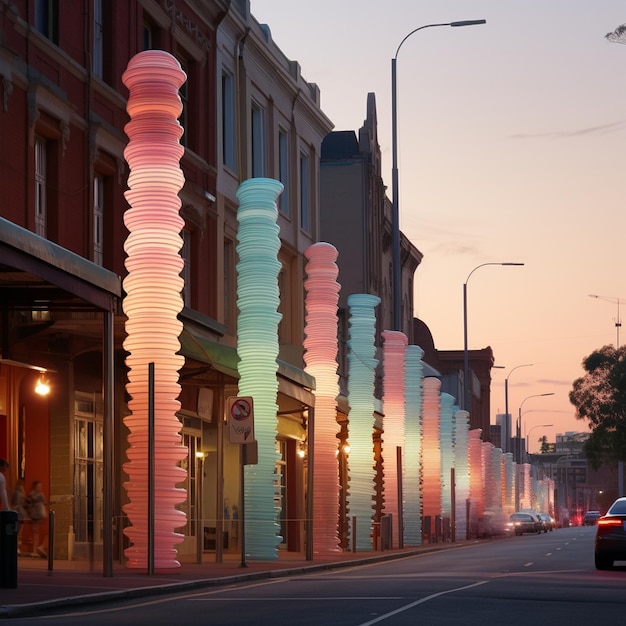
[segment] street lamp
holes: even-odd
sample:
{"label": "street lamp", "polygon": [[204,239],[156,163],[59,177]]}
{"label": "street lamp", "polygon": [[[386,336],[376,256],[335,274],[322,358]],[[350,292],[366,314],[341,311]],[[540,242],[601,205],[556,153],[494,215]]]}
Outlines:
{"label": "street lamp", "polygon": [[526,453],[528,456],[529,450],[529,438],[530,434],[534,429],[539,428],[546,428],[551,427],[554,425],[552,424],[544,424],[542,425],[536,425],[530,428],[526,436]]}
{"label": "street lamp", "polygon": [[468,336],[467,323],[467,284],[472,274],[481,267],[490,266],[523,266],[525,263],[513,262],[489,262],[478,265],[470,272],[463,286],[463,311],[464,333],[464,401],[463,406],[464,410],[471,412],[470,397],[469,370]]}
{"label": "street lamp", "polygon": [[[509,419],[508,402],[508,382],[509,378],[514,371],[519,368],[524,367],[531,366],[534,364],[522,364],[512,368],[508,375],[505,379],[505,419],[507,420]],[[511,439],[511,437],[508,438]]]}
{"label": "street lamp", "polygon": [[522,406],[528,399],[538,397],[545,397],[555,395],[554,392],[549,392],[547,393],[539,394],[535,394],[528,396],[522,400],[519,407],[518,420],[517,426],[518,440],[518,463],[521,463],[522,459],[521,428]]}
{"label": "street lamp", "polygon": [[403,43],[416,32],[427,28],[444,26],[457,27],[485,24],[487,20],[468,20],[424,25],[413,30],[402,39],[391,62],[392,92],[392,192],[393,196],[392,203],[392,254],[393,308],[393,330],[402,331],[401,304],[401,266],[400,243],[398,178],[397,119],[397,96],[396,63],[398,54]]}

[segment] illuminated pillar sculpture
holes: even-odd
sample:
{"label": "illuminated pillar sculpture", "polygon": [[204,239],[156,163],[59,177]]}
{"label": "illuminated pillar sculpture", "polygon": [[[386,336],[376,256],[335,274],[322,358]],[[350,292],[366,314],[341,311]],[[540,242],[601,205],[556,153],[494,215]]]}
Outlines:
{"label": "illuminated pillar sculpture", "polygon": [[277,483],[276,464],[280,457],[277,451],[277,358],[279,353],[278,326],[280,321],[278,276],[281,266],[277,256],[280,249],[277,200],[284,187],[281,182],[272,179],[254,178],[242,182],[237,191],[238,207],[237,282],[239,316],[237,324],[237,350],[239,358],[239,396],[253,396],[255,433],[258,449],[258,463],[244,467],[246,532],[246,548],[250,560],[273,560],[278,558],[278,546],[282,539],[279,534],[279,508],[280,488]]}
{"label": "illuminated pillar sculpture", "polygon": [[185,360],[179,353],[182,325],[177,316],[184,306],[181,296],[183,261],[180,254],[184,221],[179,214],[181,203],[178,193],[185,181],[178,163],[184,152],[179,140],[184,131],[177,120],[183,110],[178,90],[187,78],[175,58],[164,51],[153,50],[139,53],[131,59],[121,79],[129,90],[127,109],[130,119],[125,128],[129,141],[124,153],[130,169],[126,198],[130,205],[124,215],[124,222],[129,231],[125,244],[127,276],[123,281],[127,336],[123,344],[127,352],[129,408],[131,414],[123,419],[129,430],[127,462],[123,467],[129,478],[125,485],[130,502],[123,507],[131,525],[123,531],[132,543],[125,551],[129,568],[146,568],[148,564],[148,411],[149,397],[148,366],[154,362],[154,463],[156,470],[156,483],[154,493],[154,567],[167,569],[179,566],[175,545],[183,541],[184,536],[173,531],[186,523],[186,514],[175,507],[186,499],[186,490],[175,487],[186,479],[186,471],[177,465],[188,453],[181,441],[181,424],[177,416],[180,405],[179,371]]}
{"label": "illuminated pillar sculpture", "polygon": [[314,243],[305,250],[307,278],[304,283],[306,294],[306,301],[304,353],[305,371],[316,379],[314,431],[309,433],[315,456],[312,500],[313,504],[313,553],[318,554],[329,554],[341,552],[339,533],[339,502],[340,490],[338,470],[338,439],[339,425],[337,421],[336,407],[339,390],[337,370],[338,365],[337,316],[340,286],[338,282],[337,249],[329,243]]}
{"label": "illuminated pillar sculpture", "polygon": [[454,404],[455,400],[453,396],[447,393],[441,393],[440,402],[440,443],[441,465],[441,492],[442,496],[441,509],[443,518],[450,520],[452,508],[452,497],[451,470],[454,466]]}
{"label": "illuminated pillar sculpture", "polygon": [[393,548],[399,547],[399,516],[402,504],[398,498],[398,491],[399,483],[403,476],[398,476],[397,448],[401,448],[404,456],[405,432],[405,356],[408,340],[403,332],[386,330],[382,332],[383,342],[383,409],[384,415],[383,428],[384,432],[382,450],[384,462],[384,477],[385,513],[392,515],[392,532]]}
{"label": "illuminated pillar sculpture", "polygon": [[429,534],[430,540],[437,535],[439,530],[435,528],[436,521],[441,514],[441,466],[440,437],[440,397],[441,381],[433,377],[426,377],[423,382],[423,414],[422,427],[423,489],[422,496],[423,502],[424,532]]}
{"label": "illuminated pillar sculpture", "polygon": [[513,453],[507,451],[503,456],[505,467],[504,473],[505,487],[504,505],[503,510],[507,516],[515,512],[515,472],[516,466],[514,462],[514,458]]}
{"label": "illuminated pillar sculpture", "polygon": [[405,354],[405,449],[403,457],[405,470],[404,475],[404,509],[403,521],[405,546],[416,546],[422,544],[422,490],[421,486],[422,476],[422,411],[423,357],[424,351],[416,345],[408,345]]}
{"label": "illuminated pillar sculpture", "polygon": [[484,505],[483,480],[482,467],[482,450],[481,429],[471,429],[469,435],[469,440],[470,444],[469,449],[470,475],[470,519],[468,519],[469,532],[471,536],[476,536],[478,529],[478,520],[483,517]]}
{"label": "illuminated pillar sculpture", "polygon": [[372,551],[372,537],[375,485],[374,448],[373,444],[375,372],[378,363],[374,341],[376,324],[375,307],[381,302],[379,297],[368,294],[351,294],[348,298],[349,311],[348,368],[349,372],[348,383],[350,462],[350,508],[352,516],[356,518],[356,533],[355,542],[357,551]]}
{"label": "illuminated pillar sculpture", "polygon": [[457,410],[455,416],[455,471],[456,487],[455,491],[456,501],[456,539],[466,539],[468,526],[467,513],[467,502],[470,496],[470,475],[469,452],[469,412],[464,410]]}

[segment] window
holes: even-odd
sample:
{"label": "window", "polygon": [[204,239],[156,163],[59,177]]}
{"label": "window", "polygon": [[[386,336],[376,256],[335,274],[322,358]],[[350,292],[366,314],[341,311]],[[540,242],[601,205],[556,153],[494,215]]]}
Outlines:
{"label": "window", "polygon": [[93,0],[93,40],[92,63],[92,71],[95,76],[101,79],[103,78],[103,56],[104,52],[103,45],[103,17],[102,0]]}
{"label": "window", "polygon": [[265,174],[265,146],[264,113],[263,109],[253,103],[251,111],[251,171],[252,177],[263,177]]}
{"label": "window", "polygon": [[74,517],[73,523],[76,542],[102,542],[102,537],[103,447],[103,407],[101,397],[95,394],[76,392],[74,407]]}
{"label": "window", "polygon": [[223,271],[224,279],[223,286],[224,292],[223,296],[224,308],[224,317],[223,321],[225,325],[230,327],[234,325],[235,283],[235,271],[234,244],[232,240],[225,240],[223,250]]}
{"label": "window", "polygon": [[236,135],[235,85],[233,74],[224,72],[222,75],[222,152],[223,164],[234,172],[237,172]]}
{"label": "window", "polygon": [[311,227],[310,204],[310,195],[311,191],[310,186],[310,160],[308,156],[302,153],[300,157],[300,227],[306,232],[310,232]]}
{"label": "window", "polygon": [[46,142],[42,139],[38,137],[35,141],[35,171],[34,175],[35,183],[35,233],[43,237],[47,237],[47,173]]}
{"label": "window", "polygon": [[99,265],[103,265],[104,229],[104,176],[96,173],[94,176],[93,191],[93,262]]}
{"label": "window", "polygon": [[54,43],[58,45],[58,0],[35,0],[35,30]]}
{"label": "window", "polygon": [[284,189],[282,193],[279,197],[279,209],[284,215],[289,216],[290,212],[289,196],[290,192],[289,185],[289,137],[287,132],[280,128],[278,138],[279,175],[279,180],[283,183]]}
{"label": "window", "polygon": [[184,263],[184,266],[181,274],[184,282],[182,294],[184,305],[191,308],[191,293],[192,289],[191,276],[191,261],[192,233],[187,230],[183,230],[181,234],[183,241],[183,245],[180,253]]}
{"label": "window", "polygon": [[154,45],[153,42],[154,41],[153,28],[149,23],[144,22],[143,27],[143,50],[152,50]]}

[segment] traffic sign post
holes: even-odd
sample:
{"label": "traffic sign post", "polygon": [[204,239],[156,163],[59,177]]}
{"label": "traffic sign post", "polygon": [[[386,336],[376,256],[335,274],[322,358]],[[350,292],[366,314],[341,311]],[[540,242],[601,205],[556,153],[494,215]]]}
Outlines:
{"label": "traffic sign post", "polygon": [[236,444],[246,444],[255,441],[254,436],[254,422],[253,401],[253,397],[229,397],[228,403],[229,442]]}

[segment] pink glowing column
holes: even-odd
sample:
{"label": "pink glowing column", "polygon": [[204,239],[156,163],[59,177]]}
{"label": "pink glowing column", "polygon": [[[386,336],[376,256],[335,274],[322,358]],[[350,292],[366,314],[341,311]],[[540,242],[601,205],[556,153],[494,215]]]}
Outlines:
{"label": "pink glowing column", "polygon": [[176,59],[164,51],[143,51],[131,59],[122,78],[130,93],[127,108],[130,120],[125,129],[130,140],[124,152],[130,168],[126,198],[130,205],[123,218],[129,233],[125,243],[127,276],[122,283],[126,292],[122,307],[127,317],[124,347],[127,352],[129,408],[130,414],[123,420],[129,430],[127,461],[123,468],[130,478],[125,484],[129,501],[124,507],[131,525],[123,531],[132,543],[125,551],[129,568],[145,568],[148,564],[148,367],[154,362],[155,473],[154,564],[156,568],[174,568],[179,566],[175,545],[183,541],[183,535],[173,532],[186,523],[186,515],[175,507],[186,499],[186,491],[175,486],[186,479],[186,471],[177,464],[187,456],[187,449],[181,443],[181,425],[178,419],[180,385],[178,372],[185,360],[179,354],[182,325],[177,317],[183,306],[181,295],[183,262],[179,253],[182,246],[181,230],[185,224],[179,213],[181,202],[177,194],[185,181],[178,163],[184,151],[179,141],[183,131],[177,120],[183,110],[178,90],[187,78]]}
{"label": "pink glowing column", "polygon": [[308,433],[315,452],[313,503],[313,549],[315,554],[329,554],[341,552],[339,533],[339,497],[340,491],[337,454],[339,426],[336,417],[336,400],[339,390],[337,371],[337,315],[340,285],[337,281],[338,269],[336,262],[338,255],[336,248],[329,243],[315,243],[305,250],[307,279],[304,284],[306,292],[306,312],[304,349],[305,371],[313,376],[316,382],[314,431]]}
{"label": "pink glowing column", "polygon": [[383,342],[383,392],[384,430],[383,441],[385,513],[392,514],[393,529],[392,533],[394,548],[399,546],[399,516],[402,504],[398,499],[398,487],[399,481],[402,477],[398,475],[397,458],[397,448],[405,448],[405,355],[408,342],[406,335],[402,332],[386,330],[382,332]]}
{"label": "pink glowing column", "polygon": [[482,450],[481,429],[474,429],[469,432],[470,438],[469,454],[470,472],[470,501],[471,503],[469,524],[471,528],[477,530],[478,521],[483,515],[484,506],[483,491]]}
{"label": "pink glowing column", "polygon": [[426,377],[423,382],[423,419],[422,423],[423,487],[423,503],[424,533],[428,534],[428,524],[430,524],[430,535],[433,536],[434,530],[435,517],[441,515],[441,499],[442,495],[441,476],[440,427],[440,397],[441,381],[433,377]]}

